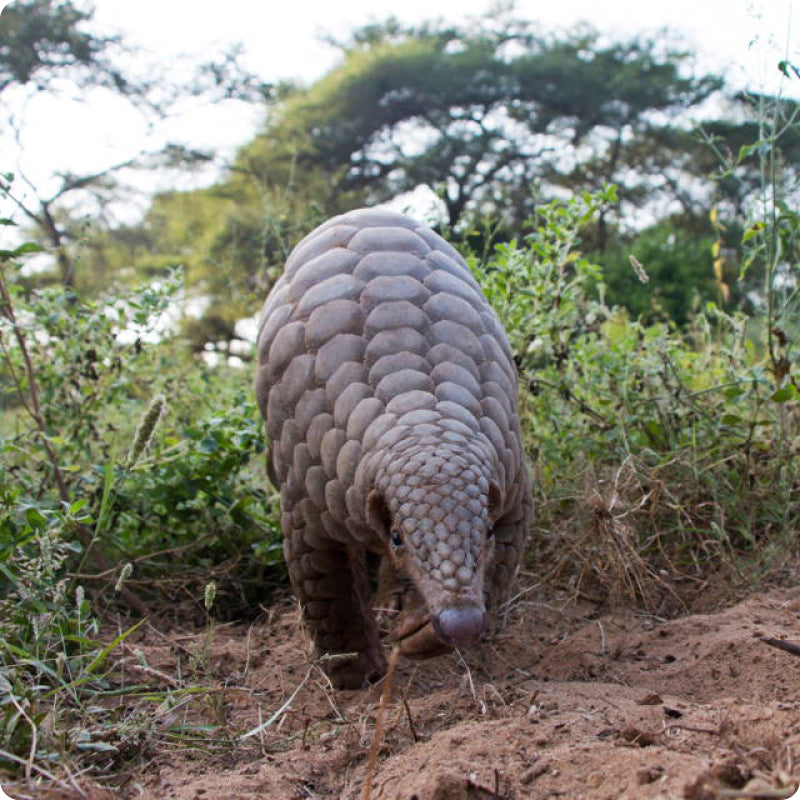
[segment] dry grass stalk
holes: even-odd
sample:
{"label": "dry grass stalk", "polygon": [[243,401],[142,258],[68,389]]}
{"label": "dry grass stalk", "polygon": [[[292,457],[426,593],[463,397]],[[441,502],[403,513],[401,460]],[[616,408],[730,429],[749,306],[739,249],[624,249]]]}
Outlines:
{"label": "dry grass stalk", "polygon": [[363,800],[370,800],[373,778],[382,735],[382,724],[384,715],[391,693],[393,677],[399,655],[399,647],[395,646],[390,654],[387,672],[376,718],[375,728],[365,771],[364,791],[362,796]]}
{"label": "dry grass stalk", "polygon": [[273,725],[289,708],[297,695],[305,685],[316,666],[312,665],[308,670],[305,676],[285,702],[281,706],[278,710],[274,712],[266,722],[262,723],[239,737],[240,741],[256,735],[261,735],[262,731]]}
{"label": "dry grass stalk", "polygon": [[612,478],[604,484],[594,478],[587,487],[581,503],[581,513],[569,519],[561,529],[559,547],[565,553],[548,578],[563,572],[569,565],[577,565],[577,585],[580,590],[589,581],[598,584],[607,592],[611,605],[628,605],[640,602],[651,612],[655,610],[659,595],[670,588],[662,578],[649,566],[644,557],[634,521],[638,515],[651,513],[649,508],[653,498],[653,490],[644,490],[632,459],[627,459],[615,472]]}

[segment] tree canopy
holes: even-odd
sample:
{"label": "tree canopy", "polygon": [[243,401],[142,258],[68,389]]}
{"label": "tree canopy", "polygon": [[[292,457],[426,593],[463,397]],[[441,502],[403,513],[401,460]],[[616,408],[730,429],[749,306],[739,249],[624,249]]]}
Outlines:
{"label": "tree canopy", "polygon": [[[584,26],[561,34],[542,34],[531,24],[504,13],[466,26],[427,24],[409,28],[392,19],[357,29],[340,47],[341,62],[308,88],[274,83],[260,93],[267,101],[262,132],[241,148],[223,179],[207,189],[159,194],[140,225],[96,229],[88,240],[78,284],[90,289],[109,275],[155,274],[176,263],[186,266],[189,289],[203,299],[207,311],[191,330],[193,343],[232,337],[235,321],[255,309],[293,244],[323,218],[363,204],[378,204],[425,188],[439,205],[439,224],[458,236],[474,238],[476,229],[491,229],[496,240],[523,236],[539,202],[616,183],[619,206],[606,210],[585,234],[584,249],[601,253],[631,244],[631,230],[650,229],[645,243],[654,276],[685,274],[676,266],[690,233],[703,253],[713,236],[704,220],[713,206],[733,216],[740,214],[760,181],[759,154],[748,145],[758,139],[758,125],[747,120],[748,103],[774,101],[727,94],[721,76],[692,72],[693,54],[670,43],[669,35],[615,41]],[[788,170],[796,169],[800,147],[796,130],[788,127],[782,142]],[[675,279],[671,307],[682,320],[690,307],[689,286]],[[619,289],[627,287],[626,260],[620,254]],[[707,259],[697,256],[689,273],[700,275]],[[798,112],[790,103],[775,107],[788,119]],[[707,298],[714,281],[702,280],[701,296]],[[679,246],[658,247],[676,234]]]}
{"label": "tree canopy", "polygon": [[294,170],[322,170],[331,177],[330,196],[363,194],[368,202],[380,202],[424,185],[442,198],[448,226],[457,227],[467,210],[503,216],[516,225],[528,215],[533,180],[553,189],[617,182],[623,201],[639,205],[650,192],[653,175],[639,156],[649,142],[665,140],[662,134],[685,109],[696,107],[722,84],[717,76],[684,76],[687,53],[666,49],[653,39],[606,43],[595,31],[579,30],[560,37],[536,35],[528,25],[506,28],[404,30],[391,23],[368,28],[368,34],[343,47],[343,63],[305,91],[294,93],[268,122],[264,133],[242,151],[241,159],[263,180],[285,179],[289,163]]}
{"label": "tree canopy", "polygon": [[120,71],[110,63],[106,54],[111,46],[119,43],[119,37],[100,37],[86,30],[83,24],[91,18],[91,12],[79,8],[69,0],[60,2],[56,0],[19,0],[6,7],[2,14],[2,38],[0,42],[0,93],[11,86],[33,84],[38,91],[48,88],[54,79],[61,77],[68,71],[82,82],[111,85],[119,92],[128,89],[128,82]]}
{"label": "tree canopy", "polygon": [[[36,94],[43,92],[61,93],[68,87],[104,89],[134,105],[153,127],[172,112],[176,102],[190,96],[211,99],[234,98],[261,102],[279,96],[283,88],[263,83],[240,67],[240,49],[234,45],[208,63],[192,59],[192,76],[178,85],[165,76],[162,69],[132,71],[130,55],[136,50],[119,36],[102,36],[92,30],[93,8],[75,5],[72,0],[16,0],[0,15],[0,95],[5,98],[15,90]],[[149,147],[145,142],[140,150],[89,172],[66,171],[56,175],[55,187],[46,192],[31,182],[20,169],[16,185],[2,183],[2,191],[31,227],[30,234],[43,243],[53,255],[57,272],[41,279],[54,278],[65,285],[91,288],[93,268],[84,265],[82,275],[76,276],[76,246],[85,237],[84,220],[73,213],[76,198],[93,200],[95,225],[102,226],[109,201],[130,187],[120,188],[118,176],[125,169],[184,169],[213,160],[215,154],[195,150],[174,142]],[[25,103],[6,103],[0,116],[0,132],[13,131],[18,148],[24,156],[24,115],[15,111]],[[9,152],[0,170],[14,169]]]}

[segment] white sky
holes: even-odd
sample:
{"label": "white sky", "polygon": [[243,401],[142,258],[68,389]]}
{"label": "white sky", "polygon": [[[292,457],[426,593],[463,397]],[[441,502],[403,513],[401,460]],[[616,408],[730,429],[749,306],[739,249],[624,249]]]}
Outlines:
{"label": "white sky", "polygon": [[[405,22],[416,22],[436,16],[458,23],[489,10],[489,0],[403,0],[394,6],[365,0],[271,2],[267,0],[224,0],[212,3],[195,0],[95,0],[95,30],[99,33],[121,33],[131,44],[141,47],[154,62],[167,64],[181,52],[209,59],[235,41],[244,44],[247,66],[267,82],[290,78],[311,82],[336,63],[337,51],[318,40],[323,33],[343,38],[352,28],[393,14]],[[585,21],[618,39],[667,27],[682,35],[699,56],[698,68],[724,74],[733,86],[774,92],[778,59],[788,56],[796,64],[800,63],[800,0],[668,0],[664,3],[645,0],[562,0],[558,2],[518,0],[517,15],[536,20],[544,31],[564,28]],[[89,97],[53,98],[40,94],[25,104],[21,132],[24,153],[20,156],[13,140],[0,138],[0,171],[21,171],[46,193],[49,177],[57,170],[78,172],[99,169],[135,154],[142,147],[176,139],[193,146],[213,146],[229,153],[252,137],[261,122],[261,110],[233,102],[187,108],[182,117],[150,133],[137,113],[122,103],[99,93]],[[146,206],[142,198],[133,206],[117,210],[121,219]],[[800,97],[800,81],[794,80],[790,93]],[[20,112],[19,96],[12,96],[10,106]],[[168,188],[156,180],[148,188]]]}

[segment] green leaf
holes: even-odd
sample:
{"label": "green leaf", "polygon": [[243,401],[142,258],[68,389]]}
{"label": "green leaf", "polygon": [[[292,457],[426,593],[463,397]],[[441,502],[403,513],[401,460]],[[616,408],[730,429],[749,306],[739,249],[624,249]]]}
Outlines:
{"label": "green leaf", "polygon": [[800,78],[800,68],[799,68],[790,62],[786,60],[780,60],[778,64],[778,68],[781,73],[786,77],[791,79],[790,71],[794,73],[795,77]]}
{"label": "green leaf", "polygon": [[723,393],[726,399],[732,400],[737,398],[741,396],[746,393],[746,389],[740,386],[736,386],[726,389]]}
{"label": "green leaf", "polygon": [[105,659],[107,655],[129,636],[139,628],[147,619],[147,616],[137,622],[131,627],[119,635],[101,650],[100,652],[86,668],[86,673],[92,673]]}
{"label": "green leaf", "polygon": [[746,242],[758,235],[763,231],[763,225],[760,223],[756,223],[751,227],[746,230],[742,237],[742,241]]}
{"label": "green leaf", "polygon": [[26,242],[21,245],[16,249],[15,254],[21,254],[35,252],[43,252],[45,249],[36,243],[32,242]]}
{"label": "green leaf", "polygon": [[220,447],[218,442],[214,438],[206,436],[198,444],[198,450],[203,453],[210,454],[218,452]]}
{"label": "green leaf", "polygon": [[663,439],[663,430],[662,426],[657,422],[652,420],[647,422],[645,426],[647,430],[654,438],[659,439]]}
{"label": "green leaf", "polygon": [[727,425],[735,426],[740,424],[743,422],[742,418],[736,415],[727,413],[722,416],[721,420],[722,424]]}
{"label": "green leaf", "polygon": [[34,507],[30,506],[25,510],[25,516],[28,522],[34,527],[40,526],[46,522],[46,518],[42,515],[40,511]]}
{"label": "green leaf", "polygon": [[95,529],[95,536],[101,533],[105,524],[110,511],[110,497],[113,484],[114,458],[113,452],[111,457],[105,466],[104,475],[103,493],[100,506],[97,517],[97,523]]}
{"label": "green leaf", "polygon": [[15,259],[16,258],[27,253],[43,251],[43,248],[36,244],[28,242],[13,250],[8,250],[4,249],[0,250],[0,258],[7,260]]}
{"label": "green leaf", "polygon": [[797,391],[793,385],[790,384],[779,389],[772,394],[769,399],[774,402],[781,404],[786,402],[796,397],[797,395]]}
{"label": "green leaf", "polygon": [[5,563],[0,562],[0,571],[8,580],[12,585],[16,586],[18,582],[17,576],[9,570]]}
{"label": "green leaf", "polygon": [[69,509],[71,514],[75,514],[87,505],[88,501],[88,498],[82,498],[72,503]]}
{"label": "green leaf", "polygon": [[758,143],[752,143],[754,144],[741,145],[738,156],[738,160],[741,161],[743,160],[757,150],[758,146]]}

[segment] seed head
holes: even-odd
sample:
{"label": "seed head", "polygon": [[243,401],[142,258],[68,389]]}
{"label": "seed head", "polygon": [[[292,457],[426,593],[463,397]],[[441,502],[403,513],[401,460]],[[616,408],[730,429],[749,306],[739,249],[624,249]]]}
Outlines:
{"label": "seed head", "polygon": [[133,570],[133,565],[129,562],[124,565],[122,569],[115,585],[115,591],[119,592],[122,586],[127,579],[131,574]]}
{"label": "seed head", "polygon": [[213,581],[206,584],[205,588],[204,603],[206,611],[210,611],[215,599],[216,593],[216,585]]}
{"label": "seed head", "polygon": [[641,283],[649,283],[649,276],[641,263],[634,255],[630,255],[629,260],[634,271]]}
{"label": "seed head", "polygon": [[152,400],[148,408],[137,427],[132,447],[126,463],[126,468],[129,469],[133,467],[149,444],[151,440],[158,422],[165,409],[166,401],[163,394],[158,394]]}

